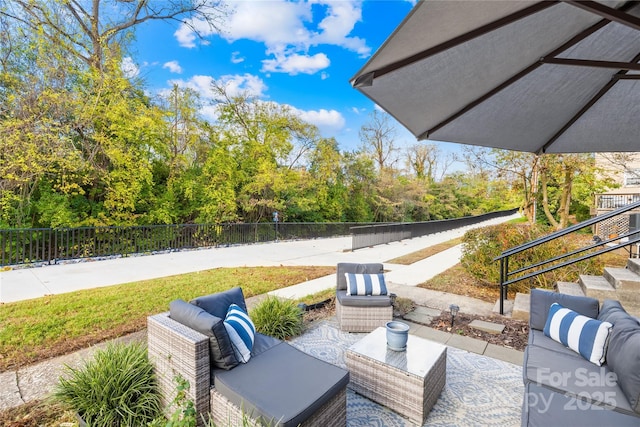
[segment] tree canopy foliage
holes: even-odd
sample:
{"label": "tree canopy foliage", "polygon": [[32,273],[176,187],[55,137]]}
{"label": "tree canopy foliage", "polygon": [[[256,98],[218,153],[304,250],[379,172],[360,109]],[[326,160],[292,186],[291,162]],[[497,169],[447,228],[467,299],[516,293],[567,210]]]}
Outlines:
{"label": "tree canopy foliage", "polygon": [[[55,227],[187,223],[191,222],[270,221],[275,210],[283,221],[313,222],[422,221],[457,217],[522,206],[527,207],[535,195],[526,158],[516,165],[515,160],[495,155],[502,167],[485,168],[468,159],[468,171],[447,172],[455,158],[443,155],[434,144],[419,143],[402,150],[395,138],[395,131],[386,115],[376,110],[361,130],[361,149],[342,152],[338,140],[322,136],[317,127],[304,121],[287,106],[232,93],[224,86],[212,87],[217,96],[211,107],[216,111],[217,121],[206,121],[198,112],[205,106],[196,92],[177,85],[157,96],[145,93],[144,82],[127,74],[122,65],[135,27],[150,19],[188,20],[216,28],[225,20],[224,5],[207,0],[135,1],[95,0],[91,3],[72,0],[31,1],[17,0],[0,8],[0,227]],[[562,177],[587,174],[579,163],[544,162],[550,209],[563,212],[576,200],[566,197],[566,192],[584,191],[591,181],[570,186]],[[519,170],[505,173],[507,163]]]}

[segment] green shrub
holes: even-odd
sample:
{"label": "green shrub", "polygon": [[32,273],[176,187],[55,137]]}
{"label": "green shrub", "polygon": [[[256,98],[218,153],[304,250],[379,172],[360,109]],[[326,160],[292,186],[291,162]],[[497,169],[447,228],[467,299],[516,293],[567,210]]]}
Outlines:
{"label": "green shrub", "polygon": [[187,393],[190,387],[190,383],[179,374],[174,377],[174,381],[176,384],[176,394],[171,404],[175,409],[168,419],[163,415],[161,415],[152,422],[147,425],[147,427],[196,427],[197,423],[197,416],[194,404],[192,400],[188,399]]}
{"label": "green shrub", "polygon": [[[500,261],[494,261],[503,251],[528,242],[552,232],[549,228],[536,225],[503,223],[498,225],[474,229],[466,232],[463,238],[463,246],[461,260],[461,265],[472,275],[483,283],[490,285],[498,285],[500,278]],[[513,271],[572,251],[585,246],[590,243],[590,237],[583,234],[572,234],[524,251],[509,258],[509,271]],[[533,287],[550,288],[558,281],[576,281],[579,274],[601,274],[603,266],[602,261],[598,257],[569,266],[509,285],[511,290],[526,292]],[[533,269],[525,273],[533,272],[537,269]],[[547,267],[554,264],[548,264],[543,267]]]}
{"label": "green shrub", "polygon": [[93,358],[77,369],[67,366],[65,374],[60,379],[54,391],[54,398],[75,410],[87,424],[93,427],[143,426],[152,421],[160,414],[161,406],[152,366],[147,357],[146,346],[140,343],[124,344],[115,344],[111,343],[105,349],[97,350]]}
{"label": "green shrub", "polygon": [[396,297],[394,305],[394,316],[401,317],[407,314],[415,309],[415,305],[412,299],[408,298],[400,297]]}
{"label": "green shrub", "polygon": [[258,332],[284,340],[299,335],[303,329],[303,322],[302,313],[299,307],[293,302],[289,300],[282,300],[276,297],[269,296],[261,302],[251,311],[250,316]]}

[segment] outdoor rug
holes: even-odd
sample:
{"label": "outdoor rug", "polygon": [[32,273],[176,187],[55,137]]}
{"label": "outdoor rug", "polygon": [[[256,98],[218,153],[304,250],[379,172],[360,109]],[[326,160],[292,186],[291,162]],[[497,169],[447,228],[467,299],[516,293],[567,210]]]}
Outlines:
{"label": "outdoor rug", "polygon": [[[438,400],[423,426],[520,426],[521,405],[524,392],[521,367],[505,362],[454,348],[448,346],[447,353],[446,384]],[[367,334],[342,332],[335,321],[328,320],[320,322],[301,336],[290,341],[292,345],[315,357],[346,369],[344,351]],[[394,412],[348,389],[347,398],[347,427],[364,426],[397,427],[413,426],[413,423]]]}

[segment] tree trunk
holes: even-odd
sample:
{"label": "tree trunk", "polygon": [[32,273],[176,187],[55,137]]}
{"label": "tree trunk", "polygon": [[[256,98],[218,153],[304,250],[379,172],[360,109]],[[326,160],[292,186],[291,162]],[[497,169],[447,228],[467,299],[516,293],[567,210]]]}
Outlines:
{"label": "tree trunk", "polygon": [[569,218],[571,200],[571,196],[573,180],[573,174],[574,170],[573,167],[568,166],[564,165],[564,182],[562,185],[562,191],[560,209],[559,207],[560,221],[559,228],[564,228],[567,226]]}
{"label": "tree trunk", "polygon": [[560,229],[561,227],[557,220],[554,217],[549,208],[548,194],[547,187],[547,171],[543,170],[540,174],[541,184],[543,196],[543,200],[542,201],[544,213],[548,220],[552,225],[556,229]]}

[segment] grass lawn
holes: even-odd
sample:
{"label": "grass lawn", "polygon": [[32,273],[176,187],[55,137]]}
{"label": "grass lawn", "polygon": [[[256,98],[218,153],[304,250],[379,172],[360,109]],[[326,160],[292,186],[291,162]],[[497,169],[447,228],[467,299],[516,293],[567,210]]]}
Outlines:
{"label": "grass lawn", "polygon": [[[433,290],[457,294],[474,298],[493,303],[499,298],[499,288],[497,285],[489,286],[481,283],[464,269],[460,263],[456,265],[422,284],[417,287]],[[515,292],[509,290],[509,298],[515,298]]]}
{"label": "grass lawn", "polygon": [[386,263],[395,264],[406,265],[410,265],[416,262],[458,245],[462,243],[462,238],[456,238],[446,242],[440,243],[406,255],[386,261]]}
{"label": "grass lawn", "polygon": [[222,268],[120,285],[91,289],[5,304],[0,311],[0,372],[73,351],[106,340],[144,329],[147,316],[168,310],[169,302],[179,298],[187,301],[195,297],[221,291],[241,285],[246,298],[334,273],[336,267],[301,267]]}

